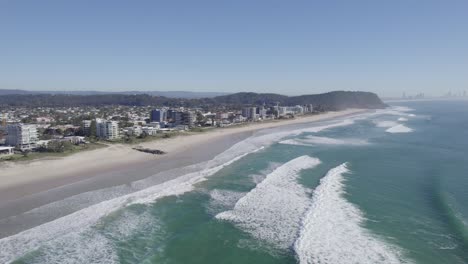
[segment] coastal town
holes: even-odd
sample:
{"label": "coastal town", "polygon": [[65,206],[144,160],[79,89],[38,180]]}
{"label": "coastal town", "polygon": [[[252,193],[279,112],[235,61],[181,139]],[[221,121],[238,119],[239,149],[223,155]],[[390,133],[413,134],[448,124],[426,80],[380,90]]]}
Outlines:
{"label": "coastal town", "polygon": [[129,144],[158,139],[189,132],[202,132],[214,128],[218,128],[243,125],[251,123],[262,122],[280,119],[290,119],[295,117],[314,113],[313,104],[288,106],[283,106],[278,104],[270,106],[263,104],[224,111],[196,108],[173,107],[135,106],[112,106],[92,107],[88,106],[78,107],[39,107],[35,108],[21,107],[10,107],[1,109],[0,144],[0,158],[4,160],[26,157],[32,153],[59,153],[74,152],[115,143]]}

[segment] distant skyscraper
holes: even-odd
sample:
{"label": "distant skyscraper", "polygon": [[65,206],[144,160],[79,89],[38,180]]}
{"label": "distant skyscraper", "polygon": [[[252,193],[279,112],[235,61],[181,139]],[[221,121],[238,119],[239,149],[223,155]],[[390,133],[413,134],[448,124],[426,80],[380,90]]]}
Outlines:
{"label": "distant skyscraper", "polygon": [[150,116],[151,122],[157,122],[161,123],[166,121],[167,119],[167,113],[165,109],[156,109],[151,111],[151,115]]}

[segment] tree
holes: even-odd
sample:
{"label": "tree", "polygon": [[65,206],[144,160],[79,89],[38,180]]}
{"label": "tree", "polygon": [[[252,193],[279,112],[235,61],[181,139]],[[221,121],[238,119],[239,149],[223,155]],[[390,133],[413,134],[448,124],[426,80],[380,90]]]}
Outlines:
{"label": "tree", "polygon": [[96,133],[97,125],[95,120],[92,120],[90,126],[89,130],[90,128],[89,136],[92,138],[96,138]]}
{"label": "tree", "polygon": [[61,153],[72,150],[73,149],[73,145],[71,142],[67,141],[50,141],[47,146],[46,149],[47,152]]}
{"label": "tree", "polygon": [[143,139],[147,137],[148,136],[147,132],[143,131],[138,137],[138,138]]}
{"label": "tree", "polygon": [[196,122],[199,124],[204,124],[205,120],[205,118],[201,112],[197,112],[196,115]]}

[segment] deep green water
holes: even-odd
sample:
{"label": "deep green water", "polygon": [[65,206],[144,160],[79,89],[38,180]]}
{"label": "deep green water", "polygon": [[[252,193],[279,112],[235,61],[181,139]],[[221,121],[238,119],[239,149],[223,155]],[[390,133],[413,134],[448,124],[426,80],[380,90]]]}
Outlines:
{"label": "deep green water", "polygon": [[[373,263],[468,263],[468,102],[413,102],[397,104],[409,107],[413,111],[396,111],[355,119],[353,124],[287,136],[281,140],[296,140],[297,145],[276,142],[259,151],[248,155],[224,167],[203,181],[196,183],[194,188],[176,196],[168,195],[152,202],[136,203],[114,210],[89,225],[81,224],[51,232],[50,225],[0,240],[0,260],[16,259],[15,263],[299,263]],[[414,130],[407,133],[387,133],[387,129],[395,124],[379,127],[383,121],[396,122]],[[296,175],[294,169],[312,159],[296,160],[303,155],[321,160],[319,165],[299,170]],[[88,214],[76,215],[54,226],[63,225],[91,218]],[[328,172],[345,162],[349,172],[333,176]],[[329,185],[322,179],[341,179],[342,185]],[[92,213],[100,214],[106,206],[93,208]],[[20,253],[12,252],[19,247],[27,248]],[[300,241],[305,245],[305,250],[299,247]],[[232,218],[223,217],[227,211]],[[284,168],[293,169],[285,174]]]}

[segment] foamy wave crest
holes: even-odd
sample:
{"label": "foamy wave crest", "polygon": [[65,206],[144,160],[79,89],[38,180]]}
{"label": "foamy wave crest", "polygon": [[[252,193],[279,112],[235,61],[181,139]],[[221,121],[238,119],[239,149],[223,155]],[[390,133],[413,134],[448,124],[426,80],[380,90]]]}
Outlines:
{"label": "foamy wave crest", "polygon": [[240,199],[247,194],[243,192],[238,192],[227,190],[215,189],[210,192],[210,196],[211,198],[209,211],[215,211],[215,209],[219,208],[223,209],[216,212],[219,212],[234,207],[234,206],[239,199]]}
{"label": "foamy wave crest", "polygon": [[391,133],[408,133],[413,132],[413,129],[410,128],[404,125],[400,124],[395,126],[394,126],[387,129],[386,132]]}
{"label": "foamy wave crest", "polygon": [[316,145],[344,145],[359,146],[366,145],[370,144],[365,140],[357,139],[337,139],[326,137],[308,136],[304,139],[290,139],[279,142],[280,144],[297,145],[307,146]]}
{"label": "foamy wave crest", "polygon": [[386,128],[387,128],[393,127],[398,125],[400,124],[394,121],[374,121],[374,123],[375,123],[377,127]]}
{"label": "foamy wave crest", "polygon": [[397,121],[404,122],[408,121],[408,119],[403,117],[401,117],[397,119],[399,120]]}
{"label": "foamy wave crest", "polygon": [[315,133],[320,132],[327,129],[345,126],[348,126],[353,124],[356,122],[352,119],[347,119],[340,122],[335,123],[326,125],[312,127],[310,128],[300,129],[295,132],[300,132],[296,134],[299,134],[304,132]]}
{"label": "foamy wave crest", "polygon": [[416,115],[407,112],[414,111],[413,109],[407,107],[397,106],[392,106],[392,107],[385,109],[381,110],[377,110],[374,114],[374,116],[377,115],[391,115],[403,117],[415,117]]}
{"label": "foamy wave crest", "polygon": [[[100,219],[124,207],[134,204],[139,204],[152,203],[158,199],[169,196],[178,195],[194,190],[193,185],[206,179],[206,177],[214,174],[223,168],[251,153],[259,151],[262,147],[249,152],[242,154],[223,164],[205,169],[201,171],[190,173],[172,180],[129,194],[99,203],[31,229],[22,232],[15,235],[0,239],[0,263],[9,263],[29,252],[32,252],[40,249],[54,252],[49,248],[54,248],[59,250],[54,259],[61,257],[62,259],[56,263],[66,263],[67,254],[62,255],[58,252],[82,252],[76,255],[81,257],[79,263],[113,263],[113,254],[104,251],[111,250],[104,238],[95,232],[92,232],[92,227],[99,222]],[[102,246],[104,254],[100,254],[91,247],[95,243],[98,248]],[[73,239],[67,239],[67,237],[73,237]],[[89,252],[89,258],[87,258]]]}
{"label": "foamy wave crest", "polygon": [[301,217],[307,210],[310,204],[309,194],[307,189],[297,182],[297,179],[301,170],[312,168],[320,164],[320,160],[307,156],[301,156],[284,164],[271,173],[259,184],[236,203],[233,210],[222,212],[216,216],[217,219],[230,221],[239,227],[248,232],[254,237],[267,242],[280,249],[286,249],[292,246],[300,228]]}
{"label": "foamy wave crest", "polygon": [[321,179],[320,184],[313,192],[312,204],[304,218],[300,235],[294,246],[298,259],[301,264],[310,264],[315,263],[328,264],[345,264],[349,263],[372,264],[379,264],[408,263],[403,260],[400,252],[396,249],[375,237],[361,226],[365,219],[362,212],[355,206],[342,197],[344,191],[343,174],[349,172],[345,163],[339,166],[330,170],[325,177]]}
{"label": "foamy wave crest", "polygon": [[354,124],[354,119],[345,119],[347,120],[335,121],[329,123],[320,125],[316,125],[311,127],[278,132],[273,132],[266,130],[267,131],[262,131],[242,142],[240,142],[239,146],[245,146],[252,145],[257,146],[261,145],[264,146],[269,145],[275,142],[278,142],[284,138],[290,136],[296,136],[306,132],[311,133],[316,133],[325,130],[338,127],[346,126]]}

